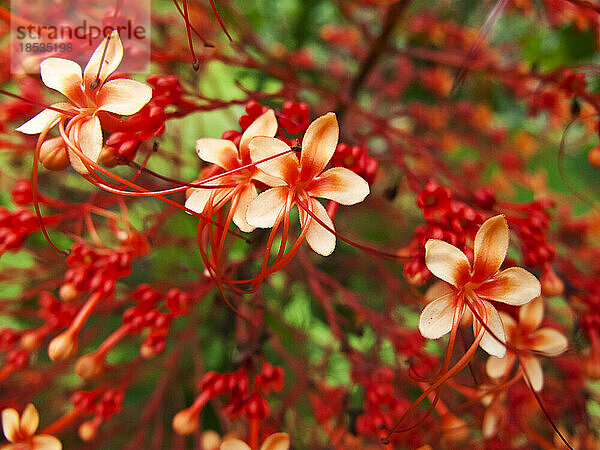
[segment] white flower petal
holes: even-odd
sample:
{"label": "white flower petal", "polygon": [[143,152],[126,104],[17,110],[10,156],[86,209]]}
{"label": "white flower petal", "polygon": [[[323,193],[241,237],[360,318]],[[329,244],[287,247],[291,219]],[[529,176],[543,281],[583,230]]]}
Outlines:
{"label": "white flower petal", "polygon": [[34,405],[30,403],[25,408],[21,416],[20,426],[22,433],[23,433],[29,436],[33,436],[39,425],[39,415]]}
{"label": "white flower petal", "polygon": [[258,194],[257,190],[253,183],[250,182],[240,193],[235,212],[234,211],[233,221],[242,232],[252,232],[255,228],[246,221],[246,213],[249,206],[252,201],[257,198]]}
{"label": "white flower petal", "polygon": [[[292,185],[297,179],[299,171],[299,163],[297,157],[293,152],[281,154],[291,149],[288,145],[282,141],[276,138],[258,136],[252,139],[249,144],[250,155],[253,162],[262,161],[256,165],[258,169],[268,175],[282,180]],[[267,161],[263,161],[268,158],[280,154],[281,155]]]}
{"label": "white flower petal", "polygon": [[205,138],[201,138],[196,141],[196,152],[201,160],[218,166],[226,170],[230,170],[239,166],[238,150],[233,142],[225,139]]}
{"label": "white flower petal", "polygon": [[454,292],[455,289],[449,284],[443,281],[437,281],[432,284],[424,294],[424,298],[426,302],[430,302],[447,294]]}
{"label": "white flower petal", "polygon": [[425,263],[428,269],[437,277],[447,282],[456,287],[460,287],[469,279],[470,273],[470,265],[468,259],[459,249],[444,241],[434,239],[430,239],[426,242],[425,249]]}
{"label": "white flower petal", "polygon": [[259,136],[274,137],[277,131],[278,125],[273,109],[269,109],[252,122],[250,126],[245,130],[241,137],[239,146],[240,148],[240,155],[244,161],[249,158],[249,143],[254,137]]}
{"label": "white flower petal", "polygon": [[123,47],[118,32],[115,30],[103,40],[93,53],[84,70],[84,88],[89,91],[91,85],[98,77],[100,86],[105,81],[107,77],[115,71],[121,62],[123,55]]}
{"label": "white flower petal", "polygon": [[543,376],[543,372],[540,361],[536,358],[532,356],[526,357],[521,357],[521,361],[523,366],[522,369],[526,372],[532,387],[537,393],[542,389],[544,380]]}
{"label": "white flower petal", "polygon": [[544,311],[544,302],[542,297],[538,297],[530,302],[520,307],[519,312],[519,322],[522,328],[527,330],[532,331],[536,330],[540,325],[543,319]]}
{"label": "white flower petal", "polygon": [[98,110],[102,110],[121,115],[132,115],[139,111],[152,98],[152,88],[145,84],[134,80],[126,79],[116,79],[107,82],[101,87],[97,95],[96,101],[98,105]]}
{"label": "white flower petal", "polygon": [[207,209],[206,207],[212,195],[211,207],[213,207],[226,197],[234,188],[222,188],[218,189],[202,188],[197,188],[192,190],[192,192],[185,202],[185,207],[199,214],[207,213]]}
{"label": "white flower petal", "polygon": [[426,306],[421,313],[418,326],[420,332],[423,337],[430,339],[437,339],[451,331],[455,312],[457,306],[454,292],[450,292],[434,300]]}
{"label": "white flower petal", "polygon": [[[486,330],[479,344],[481,348],[489,354],[496,357],[501,358],[506,354],[506,346],[502,344],[507,342],[502,321],[500,316],[496,309],[488,302],[484,301],[484,303],[486,310],[486,324],[488,329],[492,331],[494,337]],[[478,320],[474,318],[474,328],[476,334],[481,326]],[[501,342],[496,339],[497,337]]]}
{"label": "white flower petal", "polygon": [[343,205],[352,205],[363,201],[365,197],[369,194],[369,184],[360,176],[348,169],[340,167],[336,167],[326,171],[319,176],[308,186],[307,190],[313,197],[329,199]]}
{"label": "white flower petal", "polygon": [[84,97],[82,86],[82,71],[80,66],[73,61],[61,58],[47,58],[40,63],[40,73],[42,80],[47,87],[56,90],[64,95],[75,104],[82,105]]}
{"label": "white flower petal", "polygon": [[497,215],[487,220],[482,224],[475,237],[474,246],[473,282],[482,282],[488,279],[496,273],[500,268],[506,256],[509,243],[509,232],[506,220],[503,215]]}
{"label": "white flower petal", "polygon": [[508,374],[514,362],[514,357],[511,353],[507,353],[503,358],[499,358],[495,356],[490,356],[486,363],[486,371],[488,375],[493,378],[501,378]]}
{"label": "white flower petal", "polygon": [[269,436],[263,443],[260,448],[260,450],[288,450],[290,445],[290,439],[288,433],[274,433]]}
{"label": "white flower petal", "polygon": [[559,331],[552,328],[545,327],[536,331],[530,336],[531,342],[530,349],[540,352],[548,356],[556,356],[564,352],[568,346],[568,339],[561,333]]}
{"label": "white flower petal", "polygon": [[541,294],[541,285],[537,278],[526,270],[519,267],[511,267],[497,274],[490,280],[479,286],[476,290],[477,294],[481,297],[487,299],[517,306],[527,303]]}
{"label": "white flower petal", "polygon": [[18,413],[15,409],[11,408],[7,408],[2,410],[2,425],[4,434],[10,442],[15,442],[18,437],[20,430],[20,417]]}
{"label": "white flower petal", "polygon": [[[74,142],[85,156],[91,160],[97,163],[102,147],[103,139],[102,132],[99,120],[96,116],[93,116],[82,122],[76,135]],[[82,160],[72,151],[68,150],[68,153],[72,167],[81,174],[85,174],[89,173]]]}
{"label": "white flower petal", "polygon": [[62,443],[56,437],[49,435],[36,435],[32,440],[33,446],[32,450],[62,450]]}
{"label": "white flower petal", "polygon": [[247,444],[240,440],[238,439],[230,438],[228,439],[227,439],[221,443],[220,450],[250,450],[250,448]]}
{"label": "white flower petal", "polygon": [[[15,130],[27,134],[40,134],[44,129],[49,129],[57,123],[65,115],[52,109],[45,109],[17,128]],[[65,107],[71,107],[71,105],[64,103],[58,103],[51,106],[61,109],[65,109]]]}
{"label": "white flower petal", "polygon": [[277,218],[285,207],[286,202],[289,189],[286,187],[274,187],[263,192],[256,197],[248,206],[246,213],[246,220],[249,225],[260,228],[269,228],[273,227]]}
{"label": "white flower petal", "polygon": [[339,136],[339,128],[335,113],[330,112],[314,120],[309,126],[302,141],[302,146],[300,162],[301,168],[301,178],[304,180],[309,180],[318,175],[323,171],[332,157],[336,149]]}
{"label": "white flower petal", "polygon": [[[328,256],[334,251],[336,244],[336,239],[335,235],[326,229],[313,218],[311,218],[306,236],[306,240],[310,247],[317,253],[323,256]],[[322,204],[315,199],[311,199],[310,203],[312,213],[322,222],[327,225],[330,229],[334,230],[334,226],[332,221]],[[300,220],[302,224],[305,220],[307,214],[300,206]],[[308,206],[307,202],[303,203]]]}
{"label": "white flower petal", "polygon": [[185,203],[186,208],[199,214],[203,213],[206,205],[209,200],[211,192],[211,189],[193,189],[192,192],[187,199]]}
{"label": "white flower petal", "polygon": [[497,412],[495,408],[487,408],[484,414],[482,425],[482,433],[485,438],[491,438],[496,434],[498,430],[499,420]]}

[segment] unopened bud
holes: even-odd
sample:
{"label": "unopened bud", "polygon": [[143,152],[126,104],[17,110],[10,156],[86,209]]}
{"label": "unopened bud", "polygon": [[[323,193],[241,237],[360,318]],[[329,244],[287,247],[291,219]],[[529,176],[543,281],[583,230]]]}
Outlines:
{"label": "unopened bud", "polygon": [[450,413],[444,414],[442,425],[442,430],[443,436],[447,439],[451,441],[459,441],[465,439],[468,435],[468,429],[466,423],[461,419]]}
{"label": "unopened bud", "polygon": [[202,450],[218,450],[221,443],[221,439],[218,433],[212,430],[207,430],[202,433],[200,438],[201,446]]}
{"label": "unopened bud", "polygon": [[396,255],[401,258],[409,258],[411,254],[411,250],[408,246],[400,248],[396,251]]}
{"label": "unopened bud", "polygon": [[564,284],[562,280],[558,277],[552,268],[547,268],[543,273],[540,279],[541,284],[543,292],[546,296],[557,296],[562,294],[564,290]]}
{"label": "unopened bud", "polygon": [[62,300],[66,302],[70,302],[76,298],[79,292],[78,291],[73,284],[69,283],[65,283],[60,287],[59,291],[59,295]]}
{"label": "unopened bud", "polygon": [[34,332],[30,332],[24,334],[21,338],[21,346],[30,352],[34,352],[40,347],[41,341],[38,335]]}
{"label": "unopened bud", "polygon": [[195,413],[188,408],[181,411],[175,415],[172,422],[172,426],[176,433],[183,435],[190,434],[197,430],[199,424],[198,415],[199,414]]}
{"label": "unopened bud", "polygon": [[87,380],[88,379],[96,378],[103,374],[105,369],[104,362],[103,358],[99,358],[97,354],[91,353],[92,354],[85,355],[79,358],[75,366],[75,370],[78,375],[82,378]]}
{"label": "unopened bud", "polygon": [[51,360],[56,361],[62,361],[71,358],[77,352],[77,340],[75,335],[69,329],[53,339],[50,343],[48,349],[48,353]]}
{"label": "unopened bud", "polygon": [[425,280],[422,273],[418,272],[419,273],[409,275],[405,274],[407,280],[411,285],[416,286],[422,286],[425,282]]}
{"label": "unopened bud", "polygon": [[96,423],[92,420],[85,422],[81,424],[79,428],[78,433],[80,437],[83,441],[90,441],[96,438],[97,432],[97,427]]}
{"label": "unopened bud", "polygon": [[600,145],[591,149],[588,154],[588,160],[591,165],[596,168],[600,168]]}
{"label": "unopened bud", "polygon": [[47,170],[58,171],[65,169],[69,164],[69,158],[67,154],[66,144],[64,142],[61,137],[56,137],[43,142],[40,149],[39,160]]}
{"label": "unopened bud", "polygon": [[155,357],[158,353],[153,346],[149,345],[149,344],[144,342],[141,346],[140,349],[140,353],[143,358],[148,359]]}
{"label": "unopened bud", "polygon": [[101,150],[99,157],[99,162],[103,165],[110,168],[115,167],[119,162],[117,152],[115,148],[111,146],[104,145]]}

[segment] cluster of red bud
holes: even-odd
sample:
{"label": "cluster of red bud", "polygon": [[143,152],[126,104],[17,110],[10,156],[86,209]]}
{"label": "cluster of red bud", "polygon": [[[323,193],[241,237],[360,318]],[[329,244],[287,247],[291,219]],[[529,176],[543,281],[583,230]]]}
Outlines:
{"label": "cluster of red bud", "polygon": [[462,250],[470,260],[473,256],[471,248],[474,237],[479,225],[492,213],[500,208],[505,215],[512,230],[520,240],[524,264],[529,267],[542,269],[541,281],[544,292],[549,295],[559,295],[565,287],[551,266],[557,249],[546,239],[551,217],[548,211],[555,206],[552,201],[544,199],[518,204],[497,201],[492,190],[487,187],[476,189],[473,194],[477,210],[463,202],[453,199],[451,191],[430,180],[417,197],[417,205],[422,211],[426,224],[417,227],[410,245],[398,251],[403,256],[407,256],[409,260],[404,267],[405,276],[412,284],[423,285],[431,276],[425,265],[425,253],[424,246],[428,239],[438,239],[443,240]]}
{"label": "cluster of red bud", "polygon": [[46,337],[70,324],[78,309],[73,305],[58,301],[50,292],[44,291],[39,294],[38,301],[39,308],[36,312],[36,316],[44,321],[40,326],[22,330],[16,330],[9,328],[4,328],[0,330],[0,352],[6,352],[5,365],[0,371],[0,380],[10,373],[23,368],[28,364],[30,354],[36,352],[44,341]]}
{"label": "cluster of red bud", "polygon": [[[140,348],[141,355],[145,358],[152,358],[164,350],[169,329],[172,319],[187,314],[192,303],[192,296],[175,288],[170,289],[165,296],[148,285],[144,284],[138,286],[132,295],[132,299],[136,302],[136,306],[127,309],[123,315],[123,326],[128,327],[128,331],[132,334],[139,334],[146,329],[148,332]],[[159,309],[158,303],[163,300],[165,308]]]}
{"label": "cluster of red bud", "polygon": [[114,415],[121,411],[124,397],[124,393],[122,389],[99,389],[101,388],[90,391],[77,391],[71,396],[71,401],[78,416],[93,415],[92,418],[82,423],[79,427],[79,435],[82,440],[87,441],[91,441],[96,437],[99,426],[104,422],[108,421]]}
{"label": "cluster of red bud", "polygon": [[368,435],[372,435],[381,437],[386,435],[388,431],[392,429],[394,425],[394,421],[407,409],[410,403],[404,396],[398,395],[396,391],[397,381],[393,370],[388,367],[379,367],[372,373],[365,376],[363,380],[359,380],[364,387],[365,393],[365,400],[363,404],[364,412],[356,418],[356,428],[359,433]]}
{"label": "cluster of red bud", "polygon": [[472,251],[467,245],[474,237],[479,225],[485,221],[485,215],[462,202],[452,199],[452,194],[449,189],[441,187],[431,180],[417,196],[417,205],[421,210],[426,221],[426,225],[421,225],[416,228],[410,244],[398,253],[409,258],[404,267],[404,274],[410,282],[420,286],[430,279],[431,275],[425,264],[425,243],[430,239],[438,239],[443,240],[462,250],[468,256],[472,258]]}
{"label": "cluster of red bud", "polygon": [[[172,115],[180,115],[196,109],[195,105],[184,98],[186,93],[179,80],[175,75],[162,76],[158,75],[149,75],[146,80],[153,88],[152,99],[139,111],[127,120],[127,131],[115,131],[107,139],[100,156],[101,163],[108,167],[113,167],[118,164],[126,164],[134,159],[141,142],[160,136],[164,133],[166,120]],[[169,108],[175,109],[177,113],[169,113],[165,111]]]}
{"label": "cluster of red bud", "polygon": [[130,251],[112,250],[95,250],[86,245],[75,243],[72,247],[66,262],[69,268],[65,274],[64,283],[60,290],[61,298],[66,301],[73,300],[79,293],[90,291],[99,292],[107,296],[112,294],[116,281],[130,274],[133,256]]}
{"label": "cluster of red bud", "polygon": [[[0,256],[7,251],[18,251],[22,246],[25,238],[40,228],[40,224],[39,220],[34,213],[26,209],[19,209],[14,211],[10,211],[6,208],[0,206]],[[46,224],[56,223],[60,220],[57,217],[46,220]]]}
{"label": "cluster of red bud", "polygon": [[284,372],[282,368],[263,361],[261,370],[252,377],[252,371],[249,365],[244,365],[235,372],[227,373],[207,372],[202,378],[199,384],[200,393],[190,407],[179,412],[173,419],[173,429],[180,434],[188,434],[194,432],[198,427],[200,413],[208,401],[221,396],[229,396],[221,410],[231,418],[245,416],[249,421],[254,420],[262,421],[270,415],[270,407],[264,397],[272,391],[279,391],[283,388]]}

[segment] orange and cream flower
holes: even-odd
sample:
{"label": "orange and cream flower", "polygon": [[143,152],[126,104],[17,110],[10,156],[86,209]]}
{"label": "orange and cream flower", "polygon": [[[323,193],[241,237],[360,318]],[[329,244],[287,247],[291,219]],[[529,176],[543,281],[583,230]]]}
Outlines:
{"label": "orange and cream flower", "polygon": [[[267,438],[260,447],[260,450],[288,450],[290,445],[289,435],[286,433],[274,433]],[[251,450],[249,446],[244,442],[238,439],[232,438],[228,438],[223,441],[220,447],[220,450]]]}
{"label": "orange and cream flower", "polygon": [[[106,81],[119,65],[123,56],[123,47],[117,31],[113,31],[102,42],[93,53],[83,72],[78,63],[62,58],[47,58],[40,63],[40,72],[42,80],[46,86],[59,92],[66,96],[70,103],[65,102],[53,104],[51,109],[45,109],[16,129],[26,134],[34,134],[45,133],[57,123],[70,119],[67,133],[69,142],[77,148],[89,159],[96,162],[102,149],[103,136],[98,113],[102,111],[125,116],[135,114],[149,101],[152,95],[152,89],[146,84],[130,79],[117,79]],[[80,158],[72,151],[67,150],[70,162],[74,169],[83,174],[89,173]]]}
{"label": "orange and cream flower", "polygon": [[[557,356],[565,351],[568,345],[567,338],[556,329],[546,327],[538,329],[543,319],[544,310],[543,299],[539,297],[519,309],[519,321],[517,322],[509,315],[501,312],[500,315],[504,325],[508,342],[519,351],[519,358],[534,390],[539,392],[543,386],[543,373],[540,361],[536,358],[535,353],[547,356]],[[509,373],[517,357],[513,352],[509,351],[503,358],[492,356],[487,360],[486,369],[489,376],[493,378],[502,378]]]}
{"label": "orange and cream flower", "polygon": [[321,203],[316,198],[328,199],[343,205],[351,205],[361,202],[369,193],[369,184],[362,178],[347,168],[335,167],[324,171],[335,151],[340,133],[335,113],[328,113],[318,118],[310,124],[304,136],[299,160],[287,144],[278,139],[269,137],[256,137],[250,141],[249,147],[252,161],[257,162],[285,152],[290,152],[280,156],[257,164],[258,169],[270,177],[260,180],[271,186],[250,203],[246,215],[247,222],[254,227],[271,229],[286,210],[286,205],[302,204],[299,208],[301,224],[307,224],[306,239],[312,250],[324,256],[329,256],[336,246],[336,237],[311,217],[304,208],[308,209],[311,213],[330,228],[334,229],[332,221]]}
{"label": "orange and cream flower", "polygon": [[[474,260],[472,266],[466,255],[457,248],[444,241],[433,239],[428,240],[425,246],[425,262],[428,269],[437,277],[449,284],[451,291],[434,300],[423,309],[419,321],[419,330],[424,337],[431,339],[437,339],[446,334],[459,325],[465,311],[472,308],[484,322],[487,328],[482,337],[479,344],[481,348],[491,355],[502,357],[506,354],[506,337],[501,317],[490,301],[495,301],[517,306],[525,304],[540,295],[541,287],[536,277],[522,268],[514,267],[499,271],[507,253],[509,242],[509,230],[505,219],[501,214],[487,220],[479,229],[474,239]],[[474,317],[473,324],[476,336],[481,329],[481,323]],[[489,333],[488,328],[494,336]]]}
{"label": "orange and cream flower", "polygon": [[7,408],[2,411],[2,425],[4,434],[10,443],[1,447],[2,450],[62,450],[62,443],[54,436],[43,434],[35,434],[39,424],[39,416],[37,411],[33,404],[28,404],[21,415],[13,408]]}
{"label": "orange and cream flower", "polygon": [[[261,177],[257,168],[252,166],[224,176],[212,182],[207,183],[206,186],[229,185],[235,185],[235,187],[215,188],[203,188],[193,189],[185,204],[188,209],[198,213],[205,213],[210,208],[223,202],[228,198],[237,197],[233,220],[241,231],[249,232],[256,228],[246,222],[246,211],[249,205],[258,195],[257,189],[253,180]],[[277,131],[278,124],[273,110],[269,109],[255,120],[244,132],[240,141],[239,150],[232,141],[224,139],[203,138],[196,141],[196,152],[201,160],[214,164],[226,171],[231,171],[252,163],[250,156],[248,145],[252,138],[259,136],[274,137]]]}

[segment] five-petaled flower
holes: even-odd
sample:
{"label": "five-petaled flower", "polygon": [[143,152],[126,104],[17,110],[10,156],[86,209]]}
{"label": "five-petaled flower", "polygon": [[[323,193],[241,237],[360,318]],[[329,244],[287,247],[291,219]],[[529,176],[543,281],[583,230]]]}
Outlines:
{"label": "five-petaled flower", "polygon": [[[265,179],[255,166],[251,166],[219,178],[205,185],[209,186],[226,185],[233,187],[217,188],[203,188],[193,189],[185,204],[187,208],[198,213],[213,213],[229,200],[234,204],[233,221],[241,231],[248,232],[253,231],[255,227],[246,222],[246,212],[248,205],[259,195],[254,180]],[[206,138],[198,139],[196,143],[196,151],[201,160],[214,164],[227,172],[252,164],[248,146],[251,139],[257,136],[275,137],[278,126],[274,111],[270,109],[255,120],[242,135],[239,145],[239,150],[232,141],[224,139]]]}
{"label": "five-petaled flower", "polygon": [[[260,450],[288,450],[290,445],[289,435],[286,433],[273,433],[263,443],[260,448]],[[250,450],[250,447],[244,442],[238,439],[233,438],[229,438],[224,440],[220,447],[220,450]]]}
{"label": "five-petaled flower", "polygon": [[[45,85],[60,92],[69,99],[70,103],[57,103],[44,110],[16,129],[27,134],[44,134],[60,121],[61,127],[66,119],[70,119],[65,134],[66,142],[81,151],[85,157],[96,163],[102,150],[103,138],[101,125],[98,113],[105,112],[120,115],[132,115],[139,111],[151,98],[152,90],[148,85],[131,79],[120,79],[106,80],[117,68],[123,56],[123,47],[117,31],[113,31],[102,42],[93,53],[83,72],[77,63],[63,58],[48,58],[40,63],[40,74]],[[87,168],[79,157],[67,147],[67,151],[70,162],[74,169],[83,174],[89,173]]]}
{"label": "five-petaled flower", "polygon": [[[543,373],[540,361],[531,351],[547,356],[557,356],[565,351],[568,345],[568,341],[564,335],[555,329],[548,327],[538,329],[543,319],[544,307],[542,297],[538,298],[519,309],[519,319],[518,323],[510,316],[502,312],[500,313],[507,336],[508,343],[519,351],[519,359],[534,390],[539,391],[543,388]],[[516,359],[515,353],[508,351],[503,358],[492,356],[487,360],[486,369],[488,375],[494,378],[501,378],[509,373]]]}
{"label": "five-petaled flower", "polygon": [[[524,305],[540,295],[541,287],[537,278],[527,271],[518,267],[512,267],[498,272],[507,254],[509,242],[509,230],[505,219],[501,214],[487,220],[479,229],[474,239],[474,259],[472,267],[466,255],[457,248],[441,240],[431,239],[427,241],[425,260],[428,269],[436,276],[451,285],[452,291],[431,302],[423,309],[419,321],[419,330],[424,337],[432,339],[439,338],[458,326],[464,313],[467,308],[473,310],[484,323],[486,328],[478,345],[492,356],[503,357],[506,352],[506,337],[501,317],[495,308],[488,300],[501,302],[512,305]],[[482,326],[478,319],[474,318],[473,323],[475,335],[479,333]]]}
{"label": "five-petaled flower", "polygon": [[37,411],[33,404],[28,404],[20,417],[16,410],[12,408],[7,408],[2,411],[2,425],[5,436],[11,443],[1,447],[2,450],[62,450],[62,443],[54,436],[43,434],[36,435],[35,433],[39,424],[39,416]]}
{"label": "five-petaled flower", "polygon": [[[305,231],[307,242],[314,251],[326,257],[333,252],[336,242],[335,235],[328,231],[308,214],[307,210],[332,230],[333,224],[324,207],[316,198],[325,198],[343,205],[351,205],[361,202],[369,193],[369,185],[363,178],[346,168],[336,167],[324,171],[335,151],[340,133],[335,113],[328,113],[318,118],[310,124],[303,139],[300,161],[287,144],[278,139],[269,137],[256,137],[249,142],[251,161],[258,162],[257,167],[270,177],[262,180],[272,188],[263,192],[249,204],[246,215],[247,222],[254,227],[265,228],[272,228],[294,204],[299,205],[300,222],[308,227]],[[260,161],[280,154],[284,155],[260,163]]]}

